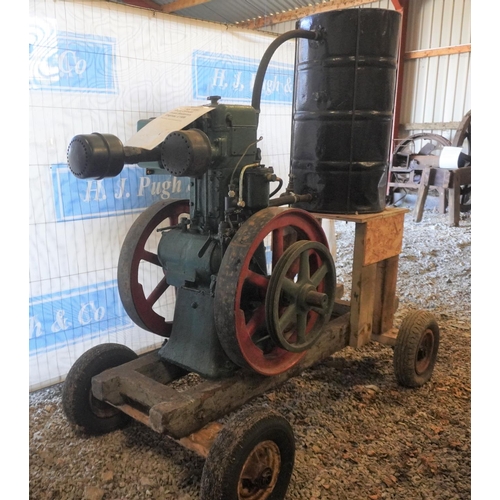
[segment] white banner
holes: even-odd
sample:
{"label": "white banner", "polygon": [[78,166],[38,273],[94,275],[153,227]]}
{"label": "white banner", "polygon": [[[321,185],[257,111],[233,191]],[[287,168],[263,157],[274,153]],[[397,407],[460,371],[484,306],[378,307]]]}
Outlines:
{"label": "white banner", "polygon": [[[159,200],[188,197],[189,179],[163,175],[146,175],[144,168],[134,165],[126,166],[117,178],[99,180],[79,180],[71,174],[66,163],[67,146],[75,135],[96,132],[114,134],[126,143],[137,133],[141,123],[181,107],[191,106],[200,111],[210,95],[221,95],[221,103],[250,104],[254,78],[260,59],[272,40],[272,36],[169,16],[108,2],[54,2],[50,0],[30,0],[29,62],[30,135],[29,154],[29,258],[30,276],[29,331],[30,391],[62,381],[77,357],[93,345],[105,342],[120,342],[139,352],[160,346],[164,339],[137,327],[123,310],[117,287],[117,265],[122,243],[132,223],[143,210]],[[262,135],[263,162],[287,182],[289,163],[294,45],[287,43],[278,50],[270,65],[264,82],[258,136]],[[167,296],[161,305],[164,315],[173,314],[171,299]],[[150,280],[153,286],[158,276],[153,275]]]}

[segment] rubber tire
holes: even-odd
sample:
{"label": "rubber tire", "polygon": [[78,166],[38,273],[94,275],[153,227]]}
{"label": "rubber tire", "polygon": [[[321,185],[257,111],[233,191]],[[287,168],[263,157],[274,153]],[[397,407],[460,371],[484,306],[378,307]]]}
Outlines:
{"label": "rubber tire", "polygon": [[[399,384],[403,386],[412,388],[422,386],[431,378],[434,368],[438,352],[440,332],[439,327],[435,318],[432,314],[426,311],[419,310],[411,313],[405,317],[399,329],[394,350],[393,363],[395,376]],[[417,356],[419,352],[420,343],[427,329],[431,331],[433,335],[433,340],[431,348],[429,363],[422,373],[418,373],[416,367]]]}
{"label": "rubber tire", "polygon": [[201,500],[239,500],[237,491],[238,487],[238,480],[245,461],[256,445],[264,441],[270,440],[277,444],[280,451],[281,465],[276,485],[267,500],[284,500],[287,491],[293,470],[295,455],[295,438],[290,424],[285,418],[276,412],[265,408],[249,408],[234,415],[220,431],[211,447],[202,472],[200,495]]}
{"label": "rubber tire", "polygon": [[[129,422],[130,417],[119,410],[98,400],[91,395],[91,388],[92,378],[106,370],[123,364],[138,358],[134,351],[124,345],[111,343],[106,343],[91,348],[78,358],[69,371],[64,384],[62,396],[62,406],[67,419],[72,425],[89,435],[98,435],[110,432],[122,427]],[[110,415],[104,417],[97,415],[92,406],[94,404]]]}

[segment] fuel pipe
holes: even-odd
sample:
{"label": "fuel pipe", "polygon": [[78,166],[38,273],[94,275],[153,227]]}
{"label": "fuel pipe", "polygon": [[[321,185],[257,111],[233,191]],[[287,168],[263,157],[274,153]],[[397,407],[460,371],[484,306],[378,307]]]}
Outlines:
{"label": "fuel pipe", "polygon": [[274,53],[284,42],[294,38],[304,38],[312,40],[320,40],[322,36],[321,32],[304,30],[305,29],[295,29],[287,32],[277,37],[269,46],[265,52],[261,60],[257,71],[252,94],[252,107],[258,112],[260,112],[260,106],[263,83],[265,74],[269,63]]}
{"label": "fuel pipe", "polygon": [[298,195],[291,193],[289,193],[273,199],[269,200],[269,206],[272,207],[284,205],[293,204],[301,202],[308,202],[313,200],[313,194],[308,194]]}

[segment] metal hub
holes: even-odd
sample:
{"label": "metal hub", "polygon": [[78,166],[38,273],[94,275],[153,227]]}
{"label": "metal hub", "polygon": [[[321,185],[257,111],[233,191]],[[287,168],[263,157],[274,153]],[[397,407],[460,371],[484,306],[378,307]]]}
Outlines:
{"label": "metal hub", "polygon": [[255,446],[247,458],[243,466],[238,483],[238,500],[265,500],[271,495],[278,479],[281,463],[281,456],[279,448],[276,443],[270,440],[266,440],[261,442]]}
{"label": "metal hub", "polygon": [[430,364],[432,359],[433,348],[435,340],[434,338],[434,334],[431,329],[427,329],[422,336],[418,348],[416,356],[415,365],[416,374],[420,375],[426,371]]}
{"label": "metal hub", "polygon": [[268,331],[275,343],[290,352],[303,352],[312,346],[318,339],[322,329],[331,316],[334,304],[336,277],[334,262],[330,252],[326,246],[321,243],[312,241],[298,241],[289,247],[281,258],[270,280],[266,301],[266,319]]}

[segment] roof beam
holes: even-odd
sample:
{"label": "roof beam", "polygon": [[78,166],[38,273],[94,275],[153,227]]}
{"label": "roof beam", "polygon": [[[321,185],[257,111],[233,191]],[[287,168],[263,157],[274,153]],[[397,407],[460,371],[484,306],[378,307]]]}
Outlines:
{"label": "roof beam", "polygon": [[161,6],[152,0],[128,0],[124,2],[126,5],[143,8],[150,9],[152,9],[156,11],[161,11]]}
{"label": "roof beam", "polygon": [[209,2],[211,0],[174,0],[173,2],[163,5],[161,9],[163,13],[170,13],[178,11],[184,9],[192,7]]}
{"label": "roof beam", "polygon": [[253,29],[257,29],[270,26],[281,23],[295,20],[317,13],[333,10],[348,8],[370,3],[373,3],[374,0],[329,0],[322,3],[306,7],[298,8],[279,13],[274,13],[249,20],[236,23],[238,27]]}
{"label": "roof beam", "polygon": [[430,49],[417,50],[404,53],[404,57],[406,60],[437,56],[446,55],[458,54],[462,53],[471,52],[471,44],[465,44],[461,45],[452,46]]}

